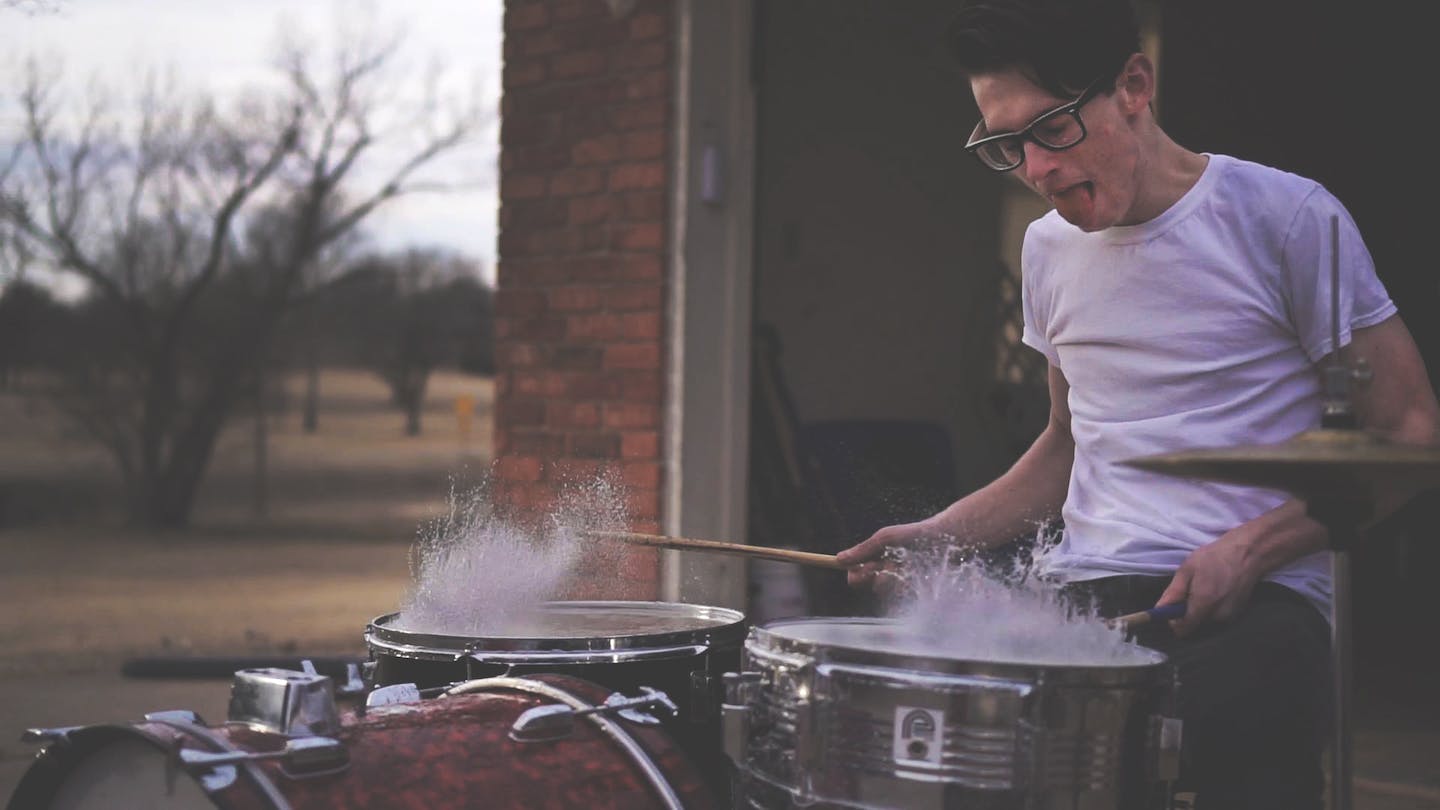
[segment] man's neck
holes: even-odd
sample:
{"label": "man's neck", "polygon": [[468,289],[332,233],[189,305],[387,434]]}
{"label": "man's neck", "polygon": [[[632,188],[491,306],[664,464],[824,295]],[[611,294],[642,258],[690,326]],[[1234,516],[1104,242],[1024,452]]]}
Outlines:
{"label": "man's neck", "polygon": [[1121,225],[1135,225],[1149,221],[1161,215],[1183,197],[1198,181],[1208,163],[1208,156],[1184,149],[1156,126],[1146,146],[1147,157],[1137,165],[1137,195],[1129,213]]}

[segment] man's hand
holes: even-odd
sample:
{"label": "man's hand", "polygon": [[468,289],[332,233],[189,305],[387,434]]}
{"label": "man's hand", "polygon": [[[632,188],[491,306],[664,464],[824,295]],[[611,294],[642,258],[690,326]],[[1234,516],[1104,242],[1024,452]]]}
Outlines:
{"label": "man's hand", "polygon": [[1230,620],[1241,611],[1261,576],[1248,562],[1250,556],[1246,548],[1248,523],[1193,551],[1177,571],[1172,581],[1158,601],[1156,607],[1184,601],[1187,605],[1185,616],[1171,621],[1171,627],[1177,636],[1185,636],[1206,622]]}
{"label": "man's hand", "polygon": [[881,556],[888,547],[907,545],[921,538],[939,536],[930,518],[923,521],[889,526],[879,530],[866,540],[837,554],[837,561],[848,567],[847,580],[850,587],[885,587],[882,581],[890,578],[879,576],[885,569]]}

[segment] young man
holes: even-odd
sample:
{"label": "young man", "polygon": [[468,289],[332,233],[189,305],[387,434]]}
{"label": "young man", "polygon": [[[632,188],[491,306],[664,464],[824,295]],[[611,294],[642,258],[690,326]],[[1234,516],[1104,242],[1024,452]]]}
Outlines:
{"label": "young man", "polygon": [[1322,364],[1331,353],[1331,227],[1339,223],[1341,346],[1370,363],[1375,377],[1354,396],[1360,426],[1404,443],[1435,443],[1440,414],[1419,353],[1379,280],[1355,225],[1339,201],[1313,181],[1235,158],[1192,152],[1169,138],[1154,119],[1155,68],[1139,48],[1137,24],[1126,0],[974,0],[959,14],[948,33],[982,116],[966,148],[995,171],[1010,172],[1056,208],[1028,228],[1023,250],[1025,342],[1048,357],[1052,417],[1032,447],[1000,478],[924,521],[885,528],[842,555],[854,586],[873,582],[882,549],[923,537],[947,536],[989,547],[1032,532],[1036,521],[1062,516],[1064,536],[1040,573],[1096,597],[1104,610],[1117,613],[1186,601],[1185,617],[1139,640],[1166,652],[1179,667],[1186,747],[1181,789],[1195,793],[1199,808],[1320,808],[1328,703],[1328,565],[1325,530],[1282,493],[1144,473],[1119,461],[1189,448],[1278,443],[1319,425]]}

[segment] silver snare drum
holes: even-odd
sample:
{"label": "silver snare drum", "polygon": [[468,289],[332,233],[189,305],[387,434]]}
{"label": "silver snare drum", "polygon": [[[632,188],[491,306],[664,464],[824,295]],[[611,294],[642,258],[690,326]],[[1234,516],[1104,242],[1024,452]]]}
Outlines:
{"label": "silver snare drum", "polygon": [[1163,654],[1135,646],[1119,665],[1087,666],[978,661],[917,654],[913,646],[896,643],[897,625],[888,619],[808,618],[773,622],[750,630],[742,651],[742,671],[725,675],[727,697],[722,710],[726,749],[741,774],[740,794],[754,807],[825,805],[868,808],[977,808],[987,810],[1106,810],[1167,807],[1170,782],[1178,769],[1180,723],[1173,717],[1174,673]]}

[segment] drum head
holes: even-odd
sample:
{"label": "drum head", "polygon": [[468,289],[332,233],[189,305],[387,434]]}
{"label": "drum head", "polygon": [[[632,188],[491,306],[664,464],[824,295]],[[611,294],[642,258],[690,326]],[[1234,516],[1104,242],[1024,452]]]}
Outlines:
{"label": "drum head", "polygon": [[[932,659],[938,662],[975,660],[945,651],[942,645],[901,621],[895,619],[818,617],[778,620],[752,632],[751,645],[806,651],[820,656],[852,660],[856,657],[888,657],[906,660]],[[986,663],[1027,668],[1059,669],[1074,668],[1149,668],[1162,665],[1168,660],[1164,654],[1135,644],[1119,643],[1108,649],[1100,650],[1075,649],[1051,652],[1042,650],[1024,656],[1016,655],[1006,659],[984,659]]]}
{"label": "drum head", "polygon": [[730,641],[737,643],[745,636],[744,614],[720,607],[661,602],[615,601],[564,601],[546,603],[532,614],[518,618],[502,633],[475,637],[430,633],[406,626],[400,613],[387,614],[372,621],[365,636],[372,649],[408,657],[436,657],[451,661],[458,654],[492,651],[601,651],[638,650],[685,645],[708,645]]}

